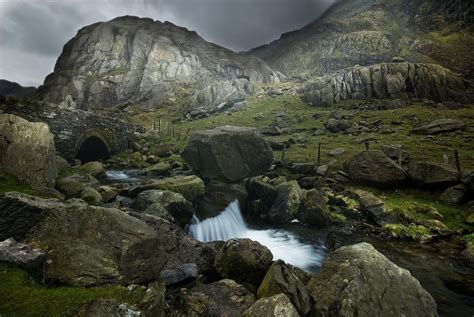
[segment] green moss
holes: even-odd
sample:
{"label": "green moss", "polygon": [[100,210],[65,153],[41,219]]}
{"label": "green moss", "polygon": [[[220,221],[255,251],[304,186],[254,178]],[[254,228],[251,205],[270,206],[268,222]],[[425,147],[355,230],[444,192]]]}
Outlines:
{"label": "green moss", "polygon": [[346,221],[346,217],[345,216],[338,213],[328,211],[328,215],[332,222],[342,222]]}
{"label": "green moss", "polygon": [[463,239],[467,245],[474,244],[474,233],[470,233],[472,234],[465,235],[464,234]]}
{"label": "green moss", "polygon": [[30,186],[26,184],[19,182],[17,178],[9,174],[0,171],[0,195],[5,194],[3,193],[14,191],[23,193],[31,195],[38,195],[37,191],[36,191]]}
{"label": "green moss", "polygon": [[97,299],[114,299],[120,302],[128,303],[134,305],[138,304],[146,291],[142,288],[137,288],[132,291],[127,290],[127,288],[122,286],[108,286],[88,288],[64,287],[48,288],[39,283],[39,278],[35,273],[26,271],[14,265],[0,262],[0,316],[20,316],[24,317],[33,316],[72,316],[83,305]]}
{"label": "green moss", "polygon": [[424,236],[429,236],[430,233],[428,228],[425,227],[420,225],[411,225],[407,226],[400,224],[388,224],[384,225],[383,229],[389,233],[394,237],[407,238],[405,237],[412,238],[420,238]]}

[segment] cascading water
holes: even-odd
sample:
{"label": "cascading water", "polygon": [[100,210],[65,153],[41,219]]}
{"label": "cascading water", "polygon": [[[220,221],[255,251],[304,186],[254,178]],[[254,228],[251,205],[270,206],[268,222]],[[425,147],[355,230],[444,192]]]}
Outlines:
{"label": "cascading water", "polygon": [[106,181],[111,182],[132,182],[139,181],[140,179],[137,175],[137,170],[108,170],[106,173],[107,176]]}
{"label": "cascading water", "polygon": [[248,238],[257,241],[269,248],[275,259],[281,259],[306,271],[316,271],[321,265],[325,256],[325,249],[323,245],[306,244],[300,241],[296,235],[285,230],[276,229],[262,230],[255,230],[248,228],[242,216],[239,206],[238,201],[234,201],[218,216],[201,221],[195,216],[192,223],[188,229],[188,233],[194,238],[204,242],[208,242],[222,240],[224,241],[233,238]]}

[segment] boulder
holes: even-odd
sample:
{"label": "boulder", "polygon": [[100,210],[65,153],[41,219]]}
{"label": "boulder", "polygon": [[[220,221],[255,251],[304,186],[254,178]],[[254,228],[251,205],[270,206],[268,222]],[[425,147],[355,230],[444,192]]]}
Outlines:
{"label": "boulder", "polygon": [[139,194],[135,200],[133,206],[136,210],[144,212],[148,214],[158,216],[158,217],[169,218],[180,226],[183,227],[190,221],[194,213],[193,205],[180,194],[166,190],[147,190]]}
{"label": "boulder", "polygon": [[94,178],[99,179],[103,179],[107,177],[106,171],[101,162],[93,161],[93,162],[89,162],[84,164],[79,167],[79,169],[85,173],[92,175]]}
{"label": "boulder", "polygon": [[69,170],[71,167],[70,163],[65,159],[62,157],[58,155],[56,155],[56,164],[58,172],[58,174],[60,174]]}
{"label": "boulder", "polygon": [[442,193],[440,197],[441,201],[442,201],[448,204],[460,204],[468,190],[466,186],[463,184],[459,184],[448,188]]}
{"label": "boulder", "polygon": [[300,187],[297,181],[291,181],[277,186],[277,195],[275,200],[267,216],[268,220],[273,223],[282,224],[296,218],[301,202],[303,195]]}
{"label": "boulder", "polygon": [[94,187],[99,183],[93,176],[86,174],[75,174],[58,179],[56,186],[56,188],[68,198],[76,197],[76,198],[80,197],[83,190],[87,187]]}
{"label": "boulder", "polygon": [[258,176],[260,177],[253,177],[249,179],[248,183],[248,190],[250,199],[254,200],[259,199],[263,201],[270,208],[278,195],[278,191],[277,187],[272,184],[268,183],[264,177]]}
{"label": "boulder", "polygon": [[7,239],[7,240],[0,242],[0,261],[8,262],[28,268],[35,268],[40,266],[43,262],[47,254],[42,249],[35,248],[30,245],[18,242],[12,238]]}
{"label": "boulder", "polygon": [[428,292],[422,288],[419,282],[406,270],[397,266],[380,253],[371,245],[366,242],[354,245],[342,247],[331,253],[324,263],[320,272],[312,277],[307,286],[316,303],[313,309],[313,313],[318,316],[414,316],[438,316],[436,303]]}
{"label": "boulder", "polygon": [[308,314],[312,306],[312,300],[305,285],[303,283],[298,277],[291,267],[286,265],[283,261],[279,260],[271,265],[258,289],[257,294],[258,298],[264,298],[273,296],[279,294],[285,294],[290,300],[302,316]]}
{"label": "boulder", "polygon": [[131,188],[128,193],[132,197],[136,197],[140,193],[146,190],[156,189],[163,190],[167,190],[178,193],[184,196],[188,201],[193,201],[204,194],[205,185],[203,181],[199,177],[192,175],[187,176],[179,176],[169,177],[153,181],[149,183]]}
{"label": "boulder", "polygon": [[259,299],[248,309],[243,313],[242,317],[297,317],[299,316],[298,312],[286,295],[282,294],[278,294],[273,296]]}
{"label": "boulder", "polygon": [[189,281],[198,278],[198,268],[196,264],[192,263],[188,263],[180,266],[175,269],[171,270],[163,270],[160,275],[166,286],[177,284]]}
{"label": "boulder", "polygon": [[344,167],[350,178],[354,181],[359,183],[381,187],[385,187],[397,185],[405,181],[407,176],[403,169],[381,151],[363,151],[350,159],[344,163]]}
{"label": "boulder", "polygon": [[119,190],[116,188],[112,186],[104,185],[105,186],[100,186],[98,189],[99,192],[102,196],[103,202],[107,203],[112,201],[117,197]]}
{"label": "boulder", "polygon": [[244,182],[229,184],[213,180],[206,184],[205,193],[197,202],[197,215],[200,220],[216,216],[226,208],[231,203],[237,199],[241,207],[245,209],[247,202],[248,193]]}
{"label": "boulder", "polygon": [[449,132],[465,129],[465,125],[463,121],[451,119],[440,119],[434,121],[430,123],[413,129],[411,133],[429,135]]}
{"label": "boulder", "polygon": [[330,118],[324,125],[327,130],[333,133],[342,132],[343,132],[351,127],[351,124],[348,120]]}
{"label": "boulder", "polygon": [[232,279],[240,283],[246,283],[251,284],[257,287],[259,286],[268,268],[270,267],[273,256],[268,248],[255,241],[248,239],[232,239],[227,241],[224,245],[218,252],[215,259],[215,265],[216,269],[222,277]]}
{"label": "boulder", "polygon": [[172,168],[172,167],[169,163],[165,162],[159,162],[149,167],[144,169],[144,172],[148,173],[146,174],[159,175],[166,175]]}
{"label": "boulder", "polygon": [[249,177],[259,175],[267,171],[271,166],[273,159],[273,153],[268,143],[251,128],[230,126],[223,126],[210,130],[198,131],[193,133],[188,144],[183,151],[182,156],[193,169],[199,173],[202,177],[233,183],[238,182]]}
{"label": "boulder", "polygon": [[327,205],[325,199],[321,193],[315,189],[312,189],[307,192],[304,198],[300,207],[299,214],[299,218],[303,223],[318,227],[324,227],[328,225],[332,222]]}
{"label": "boulder", "polygon": [[199,285],[189,290],[185,288],[181,289],[167,311],[167,315],[172,316],[197,316],[201,317],[212,316],[241,316],[243,312],[247,310],[256,300],[253,294],[244,287],[229,279],[225,279],[209,284]]}
{"label": "boulder", "polygon": [[85,286],[118,283],[127,285],[133,283],[142,284],[156,279],[159,275],[167,260],[167,256],[157,234],[143,222],[116,209],[89,206],[81,201],[73,201],[64,202],[54,199],[45,199],[17,193],[8,193],[0,200],[1,214],[0,229],[9,224],[8,229],[0,231],[4,235],[13,236],[16,240],[27,239],[36,241],[41,245],[47,246],[47,257],[43,273],[45,279],[73,286]]}
{"label": "boulder", "polygon": [[458,172],[448,166],[430,162],[414,162],[409,164],[409,168],[408,172],[411,179],[421,185],[434,186],[441,185],[439,186],[452,184],[458,182],[460,178],[460,176]]}
{"label": "boulder", "polygon": [[382,152],[386,154],[387,156],[393,160],[398,163],[407,163],[410,159],[411,154],[408,152],[401,149],[401,146],[383,145],[381,147]]}
{"label": "boulder", "polygon": [[381,199],[370,192],[361,189],[357,189],[354,194],[356,194],[362,210],[367,213],[368,217],[378,225],[382,225],[386,223],[389,216],[386,210],[385,211],[384,203]]}
{"label": "boulder", "polygon": [[101,203],[103,199],[101,194],[95,189],[91,187],[88,186],[83,189],[81,193],[80,198],[88,203],[88,204],[93,205],[97,205]]}
{"label": "boulder", "polygon": [[36,188],[49,187],[54,187],[56,178],[58,174],[56,162],[56,152],[54,142],[54,136],[50,131],[48,125],[44,123],[34,123],[27,121],[20,117],[9,114],[0,114],[0,169],[17,177],[19,181],[27,183]]}

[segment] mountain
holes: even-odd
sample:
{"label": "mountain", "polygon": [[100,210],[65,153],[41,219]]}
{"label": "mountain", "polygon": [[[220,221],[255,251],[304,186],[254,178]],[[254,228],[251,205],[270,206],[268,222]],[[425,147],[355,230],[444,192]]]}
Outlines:
{"label": "mountain", "polygon": [[214,107],[230,98],[241,100],[252,91],[252,84],[278,81],[278,76],[258,57],[237,53],[206,41],[196,33],[167,22],[163,23],[147,18],[124,16],[105,22],[96,23],[85,27],[78,31],[77,35],[66,44],[55,66],[54,72],[45,79],[44,85],[39,88],[39,95],[44,100],[56,103],[66,100],[76,108],[86,109],[136,106],[153,107],[180,103],[184,106],[190,104],[203,104]]}
{"label": "mountain", "polygon": [[290,76],[319,76],[344,68],[358,65],[365,66],[373,64],[392,61],[395,56],[410,62],[439,64],[467,78],[474,78],[474,62],[471,56],[474,45],[474,2],[467,0],[340,0],[335,3],[321,18],[300,30],[284,34],[280,39],[248,52],[263,59],[275,70]]}
{"label": "mountain", "polygon": [[28,98],[32,97],[36,90],[36,88],[34,87],[24,87],[17,83],[2,79],[0,79],[0,95],[3,96],[11,96],[19,98]]}

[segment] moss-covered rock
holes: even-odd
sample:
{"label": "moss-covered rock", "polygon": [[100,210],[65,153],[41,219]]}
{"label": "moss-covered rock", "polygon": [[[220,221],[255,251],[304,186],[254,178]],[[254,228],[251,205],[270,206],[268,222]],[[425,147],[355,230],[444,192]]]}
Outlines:
{"label": "moss-covered rock", "polygon": [[259,299],[248,309],[243,313],[242,317],[297,317],[299,316],[298,312],[286,295],[282,294],[278,294],[273,296]]}
{"label": "moss-covered rock", "polygon": [[248,283],[258,287],[271,263],[273,256],[268,248],[255,241],[248,239],[231,239],[226,242],[216,255],[215,266],[220,275],[226,278],[230,278],[240,283]]}
{"label": "moss-covered rock", "polygon": [[69,176],[63,177],[57,180],[56,188],[68,198],[79,197],[84,189],[87,187],[94,187],[99,183],[93,176],[86,174],[74,174]]}
{"label": "moss-covered rock", "polygon": [[307,191],[305,196],[300,207],[299,213],[298,217],[303,223],[318,227],[324,227],[332,223],[332,220],[329,214],[329,211],[324,196],[320,192],[315,189]]}
{"label": "moss-covered rock", "polygon": [[85,201],[89,204],[92,205],[96,205],[100,204],[103,200],[102,195],[95,189],[91,187],[87,186],[81,192],[80,198]]}
{"label": "moss-covered rock", "polygon": [[267,216],[268,220],[274,223],[280,224],[285,223],[295,218],[296,218],[303,196],[301,189],[297,181],[291,181],[277,186],[277,195],[273,204]]}

